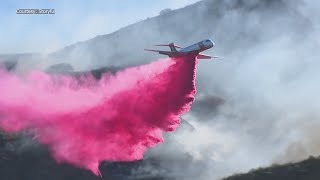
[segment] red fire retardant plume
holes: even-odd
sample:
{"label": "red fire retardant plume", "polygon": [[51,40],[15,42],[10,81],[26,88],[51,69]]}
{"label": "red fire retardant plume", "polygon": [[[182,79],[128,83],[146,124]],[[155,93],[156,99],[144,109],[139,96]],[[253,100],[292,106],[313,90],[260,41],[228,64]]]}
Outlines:
{"label": "red fire retardant plume", "polygon": [[163,141],[162,131],[174,131],[179,124],[181,114],[188,111],[196,93],[195,84],[195,72],[197,59],[190,57],[175,59],[163,59],[149,64],[125,69],[114,75],[106,74],[99,82],[90,76],[82,76],[77,79],[66,76],[51,76],[42,72],[32,72],[26,76],[13,75],[3,70],[0,73],[0,127],[8,132],[15,132],[25,130],[30,131],[40,143],[48,145],[53,156],[58,162],[67,162],[79,167],[88,169],[97,175],[99,174],[99,162],[106,160],[113,161],[130,161],[142,159],[144,153],[148,147],[152,147]]}

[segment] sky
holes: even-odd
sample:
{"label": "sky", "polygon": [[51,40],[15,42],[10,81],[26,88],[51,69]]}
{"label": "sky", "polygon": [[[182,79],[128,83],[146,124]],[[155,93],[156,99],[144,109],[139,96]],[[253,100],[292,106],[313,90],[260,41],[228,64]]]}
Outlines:
{"label": "sky", "polygon": [[[135,1],[129,0],[109,0],[105,1],[101,0],[82,1],[45,0],[30,0],[26,1],[22,0],[1,1],[0,10],[0,33],[0,54],[21,53],[26,53],[30,52],[39,53],[49,53],[60,49],[66,46],[74,43],[92,38],[98,35],[107,34],[115,31],[130,24],[143,20],[149,17],[157,16],[161,10],[169,8],[174,10],[196,2],[200,0],[163,0],[159,1],[149,0],[139,0]],[[36,15],[16,14],[16,9],[28,9],[26,8],[37,9],[55,9],[55,15]]]}

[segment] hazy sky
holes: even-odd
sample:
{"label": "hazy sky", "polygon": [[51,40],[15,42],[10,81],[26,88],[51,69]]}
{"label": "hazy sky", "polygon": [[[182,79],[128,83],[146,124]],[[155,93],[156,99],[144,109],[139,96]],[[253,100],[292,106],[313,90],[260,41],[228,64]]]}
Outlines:
{"label": "hazy sky", "polygon": [[[161,10],[168,8],[175,9],[180,8],[200,0],[163,0],[159,1],[149,0],[104,0],[79,1],[47,0],[30,0],[26,1],[22,0],[1,1],[0,10],[0,21],[1,25],[0,36],[0,54],[9,53],[38,52],[47,53],[61,48],[67,45],[80,41],[89,39],[97,35],[106,34],[125,26],[144,19],[158,15]],[[54,8],[56,14],[52,15],[30,15],[16,14],[16,9],[20,8],[44,8]]]}

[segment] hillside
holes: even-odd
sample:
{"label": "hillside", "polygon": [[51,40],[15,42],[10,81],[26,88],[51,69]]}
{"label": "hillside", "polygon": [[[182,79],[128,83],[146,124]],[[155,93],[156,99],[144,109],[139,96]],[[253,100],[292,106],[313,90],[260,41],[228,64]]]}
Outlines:
{"label": "hillside", "polygon": [[[83,180],[96,180],[100,179],[107,180],[135,179],[144,180],[152,180],[169,179],[173,178],[165,174],[159,175],[153,175],[149,172],[133,173],[138,172],[139,168],[148,164],[154,167],[159,166],[159,159],[149,158],[142,161],[139,161],[127,163],[102,163],[100,167],[102,174],[102,178],[94,176],[92,173],[86,170],[79,169],[67,164],[57,164],[50,156],[46,148],[37,146],[37,149],[29,149],[20,145],[15,144],[11,142],[15,148],[25,148],[25,150],[19,152],[15,151],[5,151],[4,152],[0,144],[0,171],[1,179],[8,180],[39,180],[43,179],[54,180],[68,180],[72,179]],[[303,180],[316,180],[320,178],[320,174],[319,170],[320,166],[320,159],[311,157],[308,159],[297,163],[282,165],[275,165],[271,167],[252,170],[248,173],[244,174],[239,174],[223,179],[224,180]],[[11,143],[8,140],[7,143]],[[180,176],[181,179],[184,176]]]}
{"label": "hillside", "polygon": [[[185,46],[205,38],[212,38],[217,44],[216,51],[220,54],[226,55],[240,49],[244,50],[262,41],[267,41],[283,34],[289,29],[303,37],[310,27],[309,21],[300,14],[286,1],[278,0],[265,0],[257,1],[235,0],[228,2],[216,0],[204,0],[184,8],[167,12],[155,17],[130,25],[110,34],[96,36],[95,38],[68,46],[59,51],[50,54],[51,57],[62,61],[72,62],[77,66],[76,69],[94,68],[107,65],[119,66],[124,65],[129,65],[148,62],[151,57],[160,57],[151,53],[144,52],[143,48],[150,47],[151,45],[175,42],[180,45]],[[75,63],[81,59],[82,63]]]}
{"label": "hillside", "polygon": [[234,175],[234,176],[223,179],[224,180],[279,180],[315,180],[320,179],[320,159],[318,158],[310,157],[310,158],[301,162],[292,164],[282,165],[273,166],[268,168],[262,168],[250,171],[250,172],[246,174],[242,174]]}

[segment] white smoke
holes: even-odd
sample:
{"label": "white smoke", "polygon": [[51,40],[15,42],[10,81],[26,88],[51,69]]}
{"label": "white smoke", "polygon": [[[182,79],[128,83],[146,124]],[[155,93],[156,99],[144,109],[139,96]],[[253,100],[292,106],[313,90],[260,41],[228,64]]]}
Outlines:
{"label": "white smoke", "polygon": [[[237,28],[241,26],[258,31],[261,40],[252,45],[249,49],[239,47],[238,51],[228,52],[228,48],[214,50],[209,53],[223,53],[224,59],[219,59],[214,62],[200,62],[198,70],[198,77],[201,82],[201,90],[209,94],[224,98],[228,102],[221,106],[215,116],[209,117],[193,116],[193,111],[185,117],[195,127],[195,131],[179,131],[167,138],[178,143],[180,147],[169,148],[170,145],[165,144],[157,150],[150,151],[151,156],[155,156],[160,158],[166,157],[163,153],[184,157],[188,159],[189,167],[183,166],[179,163],[166,162],[162,167],[173,167],[185,173],[181,175],[167,175],[172,178],[195,179],[217,179],[263,166],[269,166],[275,163],[284,163],[300,161],[312,155],[320,156],[320,137],[317,132],[320,127],[320,98],[318,94],[320,90],[320,62],[319,22],[317,6],[318,1],[304,1],[306,3],[290,4],[290,6],[306,17],[306,21],[312,22],[312,29],[307,32],[299,27],[292,29],[280,29],[275,26],[290,17],[275,17],[269,14],[273,19],[269,27],[261,27],[259,17],[254,13],[249,13],[250,20],[240,21],[243,16],[240,11],[232,11],[223,15],[218,25],[222,23],[224,27]],[[220,33],[226,35],[218,39],[229,38],[232,34],[227,37],[227,33]],[[249,1],[253,3],[260,3],[257,1]],[[204,164],[198,166],[199,161]],[[201,79],[205,79],[204,83]]]}

